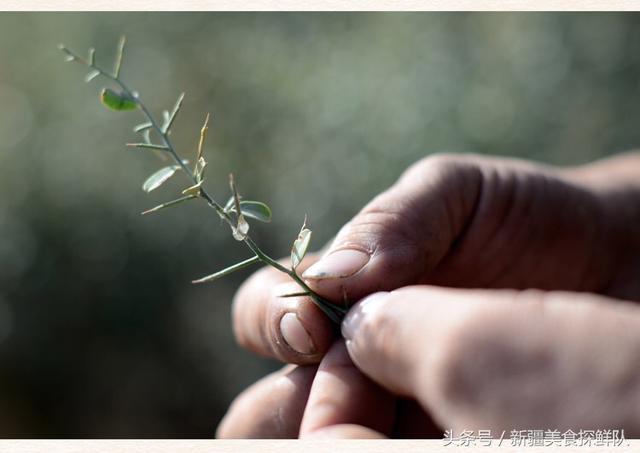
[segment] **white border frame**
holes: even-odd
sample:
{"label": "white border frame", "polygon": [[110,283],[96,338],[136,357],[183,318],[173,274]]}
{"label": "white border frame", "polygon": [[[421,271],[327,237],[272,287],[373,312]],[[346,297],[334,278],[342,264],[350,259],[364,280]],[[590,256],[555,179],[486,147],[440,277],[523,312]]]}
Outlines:
{"label": "white border frame", "polygon": [[20,0],[0,0],[0,10],[7,11],[29,10],[34,11],[192,11],[496,11],[500,10],[513,11],[640,11],[640,0],[634,0],[181,0]]}
{"label": "white border frame", "polygon": [[[415,0],[185,0],[181,1],[169,0],[0,0],[0,11],[640,11],[640,0]],[[219,452],[252,451],[266,453],[285,450],[289,453],[302,453],[323,452],[329,449],[334,452],[365,451],[369,453],[388,451],[400,451],[408,453],[438,452],[443,453],[472,453],[477,447],[444,446],[442,440],[317,441],[239,440],[235,441],[221,440],[0,440],[0,451],[27,453],[47,452],[110,453],[125,452],[146,453]],[[640,440],[628,440],[623,447],[546,447],[478,447],[482,452],[527,453],[543,453],[551,451],[570,453],[581,451],[591,451],[601,453],[627,453],[640,451]]]}

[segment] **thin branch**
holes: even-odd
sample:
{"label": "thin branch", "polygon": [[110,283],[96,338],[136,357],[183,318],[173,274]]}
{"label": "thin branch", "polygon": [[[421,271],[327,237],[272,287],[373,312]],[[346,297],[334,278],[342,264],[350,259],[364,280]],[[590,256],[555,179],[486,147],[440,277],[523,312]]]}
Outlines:
{"label": "thin branch", "polygon": [[[218,216],[233,228],[234,223],[232,218],[216,200],[201,187],[201,183],[195,171],[191,171],[187,166],[185,161],[179,157],[169,137],[169,129],[181,105],[185,93],[179,97],[173,112],[164,124],[169,127],[161,127],[141,100],[120,78],[120,72],[126,40],[123,36],[120,42],[113,74],[111,74],[100,67],[95,63],[95,51],[90,51],[88,60],[83,58],[63,45],[58,46],[67,56],[66,61],[76,61],[87,66],[119,86],[125,95],[136,101],[148,122],[138,127],[137,130],[147,132],[151,129],[156,130],[165,145],[156,145],[148,143],[136,143],[127,145],[138,147],[160,149],[170,154],[176,164],[182,168],[187,176],[199,190],[197,196],[190,194],[175,200],[168,202],[146,211],[142,214],[147,214],[190,199],[201,197],[217,212]],[[262,251],[250,237],[246,236],[243,241],[256,256],[245,261],[212,275],[196,281],[196,282],[207,281],[215,276],[221,276],[240,268],[256,262],[261,261],[290,276],[328,317],[335,323],[339,323],[347,311],[345,307],[338,306],[323,298],[310,289],[294,270],[288,269]],[[206,136],[209,114],[201,131],[197,162],[202,156],[203,143]],[[237,207],[237,213],[241,212]]]}

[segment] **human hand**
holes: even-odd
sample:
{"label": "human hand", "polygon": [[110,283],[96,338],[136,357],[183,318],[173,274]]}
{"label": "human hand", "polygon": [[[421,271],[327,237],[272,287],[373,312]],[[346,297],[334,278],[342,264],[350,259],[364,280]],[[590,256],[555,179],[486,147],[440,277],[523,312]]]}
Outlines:
{"label": "human hand", "polygon": [[[374,199],[342,229],[320,262],[307,269],[318,257],[309,257],[300,268],[309,285],[320,294],[339,303],[345,293],[350,301],[355,301],[375,291],[390,290],[413,284],[428,284],[454,287],[501,288],[585,291],[633,300],[640,300],[640,239],[636,227],[640,222],[640,154],[629,154],[577,168],[558,169],[516,160],[465,155],[440,155],[424,159],[410,168],[394,186]],[[278,298],[277,295],[295,291],[298,287],[279,272],[267,267],[253,275],[237,293],[233,308],[234,331],[240,343],[253,351],[291,363],[307,364],[318,363],[333,341],[332,325],[310,300],[303,298]]]}
{"label": "human hand", "polygon": [[[433,283],[457,286],[565,289],[589,291],[637,299],[638,237],[629,227],[638,217],[638,187],[632,176],[638,170],[638,156],[631,155],[575,169],[559,171],[518,162],[474,157],[440,157],[423,161],[408,172],[395,187],[375,199],[340,232],[329,253],[368,244],[372,253],[361,270],[353,274],[345,270],[345,258],[334,262],[333,273],[313,268],[304,275],[313,277],[308,283],[325,296],[336,298],[339,293],[365,295],[377,289],[392,289],[403,284]],[[314,363],[320,359],[331,343],[331,326],[310,300],[277,299],[273,295],[290,291],[280,287],[271,294],[265,290],[286,279],[270,270],[263,270],[250,279],[238,294],[234,306],[234,326],[240,342],[256,351],[291,362]],[[435,430],[424,412],[401,401],[392,432],[402,432],[402,425],[413,424],[420,428],[412,432],[422,437]],[[290,417],[265,437],[283,434],[282,426],[289,426],[288,436],[300,428],[301,411],[307,399],[314,368],[303,386],[288,386],[290,393],[280,401],[296,401],[299,416]],[[470,209],[464,202],[466,184],[479,173],[482,187]],[[269,381],[256,384],[241,400],[247,401],[262,393],[275,395]],[[242,412],[236,403],[227,417],[220,435],[234,435],[234,416]],[[369,396],[375,394],[365,377],[354,368]],[[424,229],[419,229],[421,214],[432,214]],[[421,266],[420,254],[436,264]],[[432,252],[445,248],[445,254],[437,260]],[[243,434],[251,435],[252,423],[247,423]],[[332,435],[340,435],[340,429],[331,424]],[[324,365],[336,354],[329,354],[320,365]],[[465,224],[456,235],[454,225]],[[304,263],[305,267],[318,258],[313,257]],[[342,433],[354,432],[351,426]],[[365,421],[357,426],[370,426]]]}
{"label": "human hand", "polygon": [[[623,429],[627,437],[638,437],[640,429],[640,307],[634,303],[583,293],[500,290],[469,290],[431,287],[424,285],[371,295],[354,306],[341,325],[347,346],[340,340],[333,345],[316,370],[315,366],[290,368],[291,375],[298,373],[297,382],[279,373],[255,385],[235,402],[217,433],[223,437],[329,437],[333,438],[434,437],[438,432],[422,408],[442,427],[455,431],[489,429],[495,437],[514,429],[554,429],[563,432],[568,429]],[[420,406],[398,399],[395,395],[414,399]]]}

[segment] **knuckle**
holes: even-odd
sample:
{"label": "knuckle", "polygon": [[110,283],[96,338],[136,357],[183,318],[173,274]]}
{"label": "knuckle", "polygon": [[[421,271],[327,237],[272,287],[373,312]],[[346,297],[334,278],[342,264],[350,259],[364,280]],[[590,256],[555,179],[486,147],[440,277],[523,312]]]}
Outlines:
{"label": "knuckle", "polygon": [[476,177],[479,169],[487,166],[492,167],[492,159],[485,156],[467,153],[451,153],[445,152],[432,154],[418,161],[408,168],[401,176],[398,182],[399,184],[406,183],[410,185],[415,185],[416,181],[428,184],[434,181],[463,180]]}
{"label": "knuckle", "polygon": [[474,172],[465,170],[474,168],[475,159],[470,159],[468,155],[448,153],[437,153],[422,159],[409,167],[392,187],[381,193],[372,200],[349,222],[345,225],[338,235],[334,244],[347,245],[351,242],[374,251],[379,248],[413,245],[425,234],[425,211],[434,205],[432,193],[438,192],[442,186],[452,190],[451,183],[440,184],[444,181],[466,181],[468,174]]}
{"label": "knuckle", "polygon": [[447,152],[438,152],[425,157],[411,165],[411,166],[407,168],[401,177],[401,179],[413,177],[417,174],[422,174],[426,171],[439,170],[446,169],[459,166],[466,161],[465,156],[466,155]]}
{"label": "knuckle", "polygon": [[340,236],[343,241],[348,240],[366,247],[371,252],[402,246],[415,242],[415,220],[409,211],[404,209],[401,202],[394,205],[381,200],[366,206],[355,219],[348,224]]}

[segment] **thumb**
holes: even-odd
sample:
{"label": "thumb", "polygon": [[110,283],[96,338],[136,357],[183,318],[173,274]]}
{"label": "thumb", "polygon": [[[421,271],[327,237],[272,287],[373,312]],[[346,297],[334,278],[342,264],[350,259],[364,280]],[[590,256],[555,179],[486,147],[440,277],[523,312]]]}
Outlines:
{"label": "thumb", "polygon": [[467,164],[460,159],[446,155],[436,155],[428,158],[410,167],[395,185],[375,198],[340,231],[328,250],[321,259],[305,271],[302,275],[312,289],[330,300],[339,301],[344,299],[357,300],[371,292],[393,289],[415,283],[444,257],[450,245],[463,228],[468,215],[473,209],[480,183],[480,176],[473,166]]}
{"label": "thumb", "polygon": [[635,304],[584,293],[498,290],[466,290],[420,286],[414,286],[387,293],[375,293],[354,306],[343,321],[342,330],[349,355],[357,367],[372,379],[393,392],[414,398],[433,416],[440,426],[457,430],[478,428],[495,430],[519,427],[565,429],[623,428],[626,433],[640,434],[640,394],[637,366],[640,355],[640,308]]}

